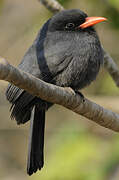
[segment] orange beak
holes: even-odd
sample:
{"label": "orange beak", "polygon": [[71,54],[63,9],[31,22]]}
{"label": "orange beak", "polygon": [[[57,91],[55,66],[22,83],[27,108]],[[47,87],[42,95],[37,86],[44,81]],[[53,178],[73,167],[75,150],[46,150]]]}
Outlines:
{"label": "orange beak", "polygon": [[107,19],[103,17],[87,17],[85,22],[78,27],[83,29],[94,25],[103,21],[106,21]]}

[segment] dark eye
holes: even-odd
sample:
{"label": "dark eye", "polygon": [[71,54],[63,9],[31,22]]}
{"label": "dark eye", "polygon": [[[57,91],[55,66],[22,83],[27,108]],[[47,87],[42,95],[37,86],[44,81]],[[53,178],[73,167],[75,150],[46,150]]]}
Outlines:
{"label": "dark eye", "polygon": [[71,29],[76,25],[73,23],[67,23],[65,27],[67,29]]}

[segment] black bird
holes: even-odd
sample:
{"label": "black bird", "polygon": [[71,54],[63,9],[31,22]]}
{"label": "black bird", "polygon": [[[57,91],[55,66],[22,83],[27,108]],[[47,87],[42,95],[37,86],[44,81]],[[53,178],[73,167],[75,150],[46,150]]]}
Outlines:
{"label": "black bird", "polygon": [[[103,52],[100,43],[99,39],[96,32],[92,26],[97,23],[106,20],[106,18],[98,17],[88,17],[85,13],[78,9],[74,9],[70,10],[65,10],[55,15],[44,24],[37,36],[37,37],[23,58],[22,62],[19,64],[18,68],[33,75],[38,78],[50,83],[60,86],[65,87],[70,87],[76,91],[83,88],[88,85],[94,80],[95,80],[100,68],[100,66],[103,62]],[[44,139],[45,117],[45,113],[47,109],[53,105],[52,104],[34,96],[23,90],[10,84],[7,89],[6,94],[7,100],[12,104],[11,109],[11,118],[16,118],[17,124],[21,124],[25,123],[29,120],[31,120],[30,135],[27,168],[27,173],[30,175],[39,170],[43,167],[44,163]],[[33,111],[33,118],[31,118],[31,114]]]}

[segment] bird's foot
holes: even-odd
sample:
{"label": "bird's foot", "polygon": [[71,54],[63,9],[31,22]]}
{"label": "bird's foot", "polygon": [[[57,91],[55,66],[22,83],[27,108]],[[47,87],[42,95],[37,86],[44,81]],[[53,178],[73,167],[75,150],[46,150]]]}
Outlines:
{"label": "bird's foot", "polygon": [[80,96],[82,100],[82,102],[85,102],[85,97],[84,96],[80,91],[76,90],[75,91],[76,94],[80,95]]}
{"label": "bird's foot", "polygon": [[66,90],[73,95],[77,95],[76,94],[80,95],[80,96],[82,100],[82,102],[85,102],[85,98],[83,94],[79,91],[77,90],[73,90],[73,89],[69,87],[65,87]]}
{"label": "bird's foot", "polygon": [[66,90],[73,95],[75,95],[75,91],[71,88],[69,87],[65,87]]}

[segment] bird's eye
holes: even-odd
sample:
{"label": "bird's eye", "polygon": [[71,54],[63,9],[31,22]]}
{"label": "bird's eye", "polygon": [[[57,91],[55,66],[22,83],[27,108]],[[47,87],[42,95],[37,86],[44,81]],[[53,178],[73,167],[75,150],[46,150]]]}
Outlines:
{"label": "bird's eye", "polygon": [[67,23],[65,27],[67,29],[71,29],[75,26],[74,23]]}

